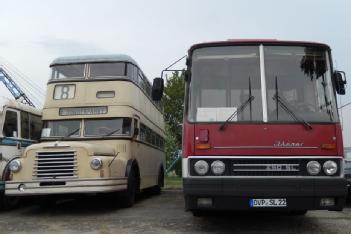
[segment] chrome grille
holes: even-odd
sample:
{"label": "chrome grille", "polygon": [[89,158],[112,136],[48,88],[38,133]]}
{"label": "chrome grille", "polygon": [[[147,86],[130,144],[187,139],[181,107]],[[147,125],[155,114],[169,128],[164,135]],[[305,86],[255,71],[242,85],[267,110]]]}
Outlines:
{"label": "chrome grille", "polygon": [[293,160],[265,159],[261,160],[255,159],[257,160],[231,160],[231,175],[242,176],[297,176],[301,174],[301,167],[300,169],[301,160],[291,159]]}
{"label": "chrome grille", "polygon": [[48,178],[53,179],[58,178],[77,177],[77,161],[76,152],[72,151],[58,151],[56,152],[37,152],[33,172],[33,176],[36,178]]}

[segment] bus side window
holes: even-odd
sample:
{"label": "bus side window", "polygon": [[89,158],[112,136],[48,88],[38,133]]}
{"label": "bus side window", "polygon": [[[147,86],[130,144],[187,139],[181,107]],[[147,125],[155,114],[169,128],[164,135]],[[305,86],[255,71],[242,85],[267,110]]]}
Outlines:
{"label": "bus side window", "polygon": [[42,122],[40,117],[30,114],[30,139],[35,140],[39,140],[41,136],[41,132]]}
{"label": "bus side window", "polygon": [[137,138],[138,136],[139,134],[140,136],[140,131],[138,127],[138,120],[136,119],[134,119],[133,132],[134,130],[133,137]]}
{"label": "bus side window", "polygon": [[140,140],[146,142],[146,126],[144,124],[140,124]]}
{"label": "bus side window", "polygon": [[25,139],[29,139],[29,114],[26,112],[21,111],[20,113],[21,117],[21,138]]}
{"label": "bus side window", "polygon": [[138,84],[138,71],[137,67],[132,64],[128,63],[127,66],[127,74],[130,79],[137,84]]}
{"label": "bus side window", "polygon": [[7,109],[4,124],[3,135],[6,137],[17,137],[18,135],[18,125],[17,112],[12,111],[8,110]]}

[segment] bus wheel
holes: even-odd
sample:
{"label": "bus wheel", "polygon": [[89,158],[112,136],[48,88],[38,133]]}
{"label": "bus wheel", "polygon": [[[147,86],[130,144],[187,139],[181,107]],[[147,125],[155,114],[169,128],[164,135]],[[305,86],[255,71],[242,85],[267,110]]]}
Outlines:
{"label": "bus wheel", "polygon": [[131,207],[134,205],[136,197],[136,194],[138,190],[138,180],[137,175],[134,169],[132,170],[131,170],[129,175],[128,178],[127,186],[127,190],[122,194],[120,202],[121,202],[121,206],[126,208]]}
{"label": "bus wheel", "polygon": [[153,188],[153,194],[158,195],[162,194],[161,193],[161,190],[164,185],[164,173],[162,168],[160,168],[158,175],[157,185]]}

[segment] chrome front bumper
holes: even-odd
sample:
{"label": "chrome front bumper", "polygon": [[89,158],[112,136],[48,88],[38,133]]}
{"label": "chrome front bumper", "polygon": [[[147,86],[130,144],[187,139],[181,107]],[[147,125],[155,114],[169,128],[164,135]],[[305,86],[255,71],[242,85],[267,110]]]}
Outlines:
{"label": "chrome front bumper", "polygon": [[127,177],[115,177],[113,178],[93,178],[71,179],[40,180],[26,181],[6,181],[5,190],[5,194],[9,196],[23,196],[38,195],[61,194],[68,194],[91,193],[106,193],[118,191],[122,191],[127,189]]}

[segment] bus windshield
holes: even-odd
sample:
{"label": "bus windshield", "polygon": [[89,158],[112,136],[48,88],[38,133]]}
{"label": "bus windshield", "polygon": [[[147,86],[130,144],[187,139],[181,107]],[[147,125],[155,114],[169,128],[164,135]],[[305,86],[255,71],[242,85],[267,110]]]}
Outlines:
{"label": "bus windshield", "polygon": [[113,118],[109,119],[94,119],[72,120],[62,120],[46,121],[44,125],[45,126],[42,132],[42,137],[81,137],[81,126],[83,123],[84,129],[83,135],[86,137],[107,136],[118,136],[122,135],[129,136],[131,135],[131,126],[132,118]]}
{"label": "bus windshield", "polygon": [[[264,46],[262,51],[258,46],[224,46],[218,47],[198,48],[192,54],[191,81],[189,85],[188,119],[192,122],[224,122],[235,112],[235,117],[231,118],[230,122],[245,122],[249,121],[260,122],[265,119],[269,122],[294,122],[293,114],[307,122],[334,122],[338,121],[335,96],[332,86],[330,65],[328,51],[318,47],[288,46]],[[262,101],[262,93],[267,93]],[[266,83],[264,88],[261,83]]]}
{"label": "bus windshield", "polygon": [[115,118],[111,119],[99,119],[85,120],[85,123],[84,136],[107,136],[126,135],[130,135],[131,133],[131,118]]}
{"label": "bus windshield", "polygon": [[73,64],[69,65],[57,65],[52,67],[52,74],[51,79],[65,79],[69,78],[78,79],[84,79],[84,75],[85,71],[84,72],[85,66],[85,64]]}
{"label": "bus windshield", "polygon": [[80,64],[56,65],[52,67],[52,75],[51,79],[55,80],[59,79],[85,79],[85,77],[97,79],[105,79],[118,77],[122,76],[126,76],[126,63],[122,62],[115,63],[100,63]]}

